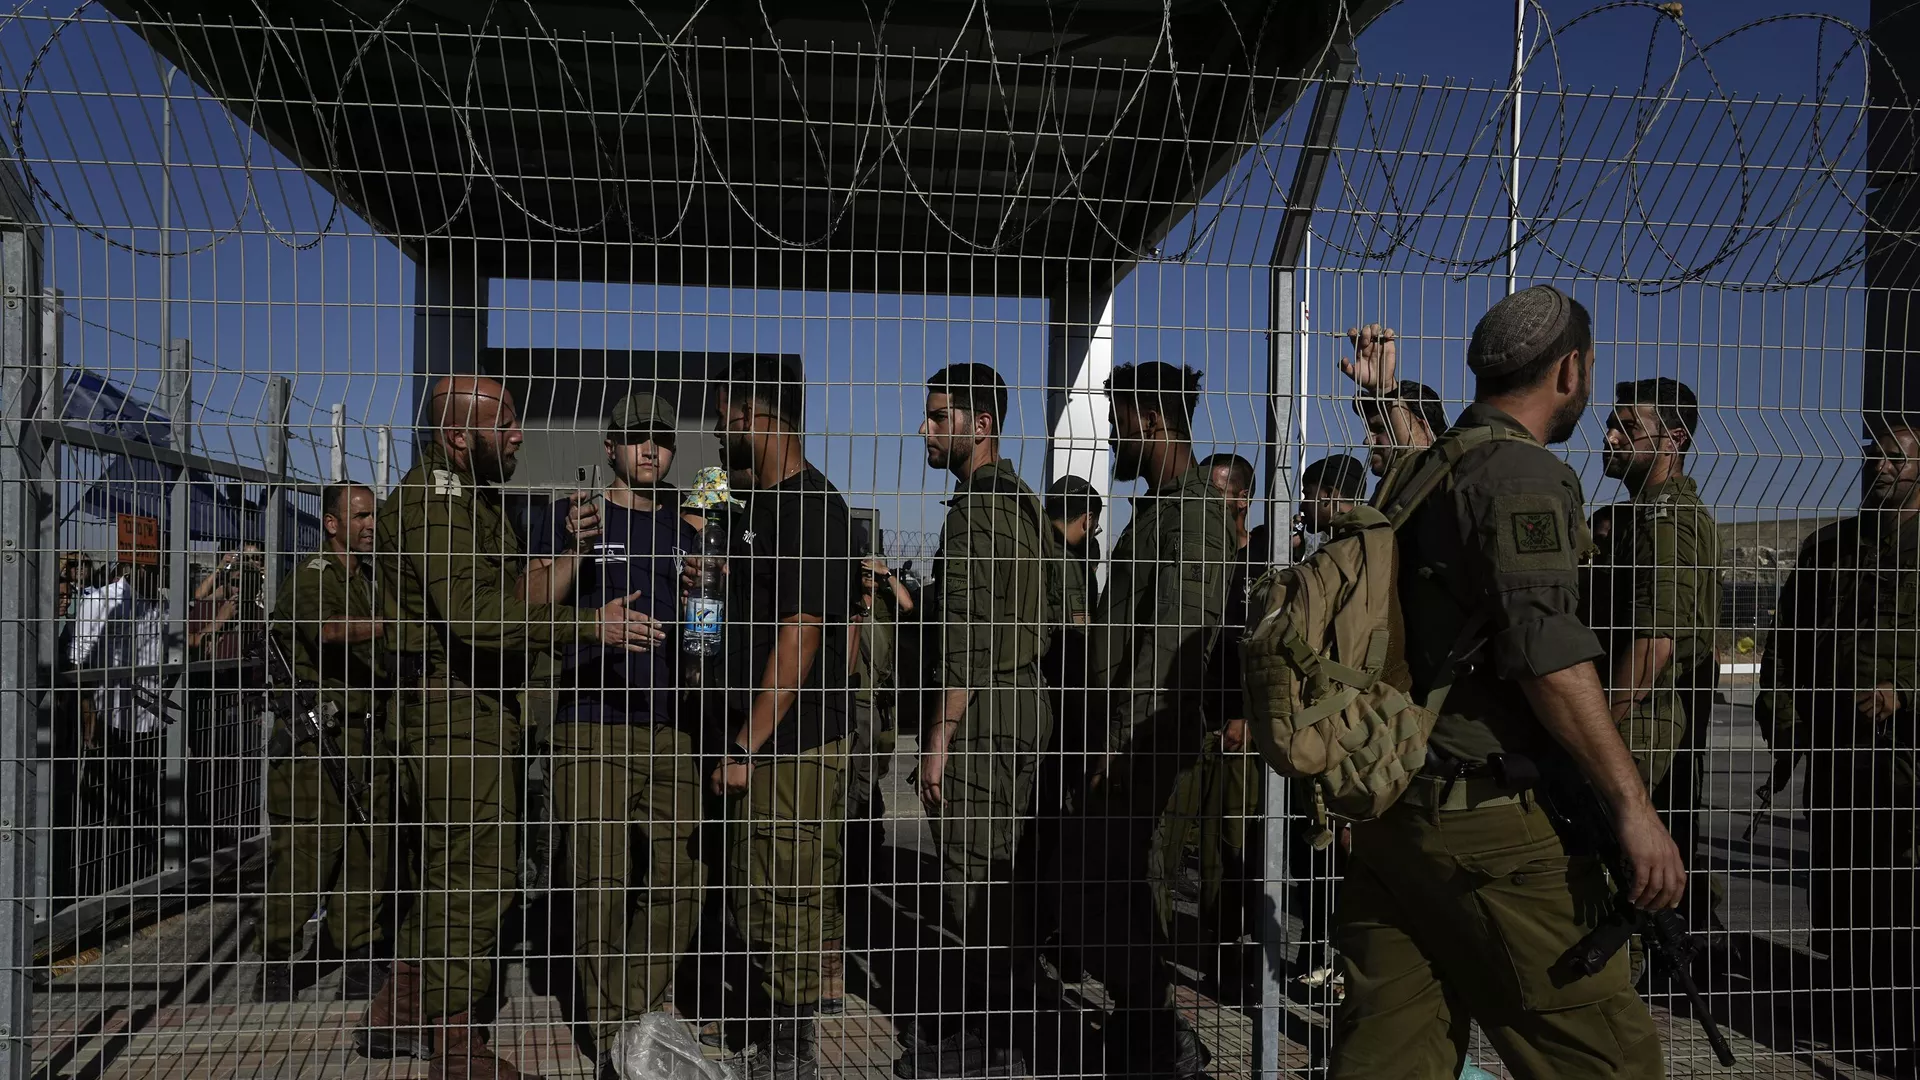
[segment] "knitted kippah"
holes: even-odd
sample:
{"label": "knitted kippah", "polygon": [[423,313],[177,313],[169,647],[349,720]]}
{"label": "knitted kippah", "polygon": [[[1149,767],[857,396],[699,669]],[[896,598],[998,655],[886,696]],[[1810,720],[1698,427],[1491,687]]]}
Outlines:
{"label": "knitted kippah", "polygon": [[1499,376],[1518,370],[1535,359],[1566,330],[1571,314],[1572,300],[1550,285],[1536,285],[1508,296],[1492,307],[1475,326],[1467,353],[1467,365],[1477,376]]}

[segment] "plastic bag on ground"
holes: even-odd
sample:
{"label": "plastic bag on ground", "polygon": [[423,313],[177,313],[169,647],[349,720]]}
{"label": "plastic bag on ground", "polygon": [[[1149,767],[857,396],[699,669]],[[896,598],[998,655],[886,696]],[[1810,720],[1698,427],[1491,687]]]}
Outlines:
{"label": "plastic bag on ground", "polygon": [[617,1037],[612,1048],[612,1064],[618,1080],[738,1080],[727,1067],[705,1057],[699,1042],[678,1017],[666,1012],[653,1012],[625,1026]]}

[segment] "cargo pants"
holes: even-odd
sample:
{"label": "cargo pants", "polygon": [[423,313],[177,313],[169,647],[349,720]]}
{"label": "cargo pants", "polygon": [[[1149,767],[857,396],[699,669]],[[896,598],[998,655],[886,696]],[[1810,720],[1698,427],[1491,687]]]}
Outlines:
{"label": "cargo pants", "polygon": [[727,854],[722,888],[739,929],[749,948],[757,991],[781,1011],[790,1014],[812,1011],[818,1004],[822,985],[821,968],[827,901],[827,849],[844,823],[849,741],[844,738],[809,751],[757,759],[746,794],[726,801]]}
{"label": "cargo pants", "polygon": [[942,784],[945,804],[928,822],[941,857],[944,928],[963,944],[957,959],[941,964],[940,1002],[957,1003],[964,1014],[975,1018],[990,1010],[1004,1011],[1009,1002],[990,1000],[993,989],[1010,985],[1010,949],[1016,945],[1014,868],[1020,845],[1031,819],[1041,751],[1052,735],[1053,717],[1047,694],[1036,679],[1031,685],[979,688],[952,740]]}
{"label": "cargo pants", "polygon": [[1164,931],[1172,932],[1174,884],[1190,843],[1198,848],[1201,873],[1201,913],[1208,930],[1231,942],[1251,928],[1252,900],[1260,892],[1260,872],[1248,862],[1249,841],[1256,841],[1264,795],[1264,768],[1258,755],[1250,751],[1226,753],[1218,731],[1206,735],[1201,757],[1180,776],[1155,834],[1152,876],[1156,912]]}
{"label": "cargo pants", "polygon": [[1619,727],[1622,738],[1633,757],[1640,773],[1650,792],[1663,785],[1688,741],[1688,717],[1679,694],[1671,688],[1657,688],[1634,705]]}
{"label": "cargo pants", "polygon": [[[1836,1047],[1907,1048],[1920,1039],[1916,1026],[1917,938],[1913,916],[1920,893],[1920,842],[1915,807],[1920,805],[1920,755],[1913,749],[1884,745],[1811,753],[1806,762],[1810,848],[1809,867],[1815,886],[1810,889],[1814,947],[1827,955]],[[1911,721],[1911,714],[1903,711],[1896,720]]]}
{"label": "cargo pants", "polygon": [[1520,1080],[1657,1079],[1665,1075],[1660,1039],[1648,1009],[1631,988],[1625,949],[1595,976],[1575,977],[1559,968],[1559,960],[1612,907],[1612,890],[1597,859],[1569,856],[1548,815],[1530,795],[1489,793],[1486,781],[1458,780],[1440,805],[1444,781],[1422,777],[1385,816],[1353,826],[1353,854],[1339,896],[1334,939],[1346,981],[1346,999],[1336,1015],[1331,1080],[1426,1080],[1458,1076],[1468,1048],[1471,1021],[1477,1021],[1509,1071]]}
{"label": "cargo pants", "polygon": [[664,1008],[678,960],[686,954],[697,927],[705,870],[695,849],[702,803],[702,764],[692,736],[667,725],[568,723],[563,715],[551,738],[554,819],[565,835],[572,902],[576,964],[587,1017],[601,1046],[606,1046],[627,1020]]}
{"label": "cargo pants", "polygon": [[1163,854],[1167,810],[1183,777],[1199,766],[1206,735],[1199,712],[1162,714],[1135,732],[1126,750],[1114,758],[1103,785],[1089,794],[1085,809],[1067,820],[1061,858],[1066,878],[1064,943],[1079,949],[1091,973],[1106,987],[1116,1004],[1120,1044],[1112,1049],[1143,1069],[1165,1066],[1177,1050],[1178,1018],[1172,1006],[1174,943],[1159,915],[1158,893],[1167,883]]}
{"label": "cargo pants", "polygon": [[502,924],[516,889],[522,734],[520,717],[499,699],[453,682],[437,680],[434,686],[401,693],[394,728],[404,785],[421,817],[419,897],[401,930],[402,959],[419,959],[423,976],[423,1014],[429,1021],[465,1013],[482,1000],[492,986],[494,956]]}
{"label": "cargo pants", "polygon": [[360,801],[369,825],[352,824],[343,798],[323,764],[318,745],[312,741],[295,746],[284,726],[275,732],[275,758],[268,764],[269,871],[255,942],[264,961],[286,962],[301,950],[304,926],[326,892],[327,932],[334,945],[345,951],[378,943],[384,936],[381,921],[394,835],[392,812],[393,762],[384,734],[364,720],[343,724],[336,739],[349,774],[367,785]]}
{"label": "cargo pants", "polygon": [[[895,752],[896,734],[893,730],[875,730],[875,713],[871,706],[855,704],[855,730],[849,745],[845,803],[847,812],[844,829],[828,830],[823,853],[825,879],[828,891],[823,936],[828,943],[845,941],[847,934],[847,904],[851,893],[874,885],[871,869],[866,863],[878,848],[884,830],[877,818],[884,809],[876,786],[887,772]],[[849,875],[848,861],[858,863]]]}

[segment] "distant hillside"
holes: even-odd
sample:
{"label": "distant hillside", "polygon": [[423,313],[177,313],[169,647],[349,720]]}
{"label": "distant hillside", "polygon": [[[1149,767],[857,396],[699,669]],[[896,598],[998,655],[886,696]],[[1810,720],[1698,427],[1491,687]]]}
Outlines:
{"label": "distant hillside", "polygon": [[1730,555],[1737,550],[1761,548],[1772,549],[1789,558],[1796,552],[1806,537],[1817,529],[1840,519],[1837,515],[1815,517],[1799,517],[1736,522],[1722,522],[1718,527],[1723,549]]}

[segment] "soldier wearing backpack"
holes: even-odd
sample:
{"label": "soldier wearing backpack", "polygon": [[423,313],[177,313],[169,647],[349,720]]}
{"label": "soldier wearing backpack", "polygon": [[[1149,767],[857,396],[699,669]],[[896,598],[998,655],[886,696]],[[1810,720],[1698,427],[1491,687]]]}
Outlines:
{"label": "soldier wearing backpack", "polygon": [[1116,1002],[1116,1014],[1106,1020],[1108,1070],[1139,1075],[1193,1077],[1203,1072],[1210,1055],[1171,1006],[1171,945],[1157,915],[1154,893],[1177,868],[1164,865],[1162,831],[1170,826],[1166,810],[1179,778],[1196,765],[1205,749],[1208,666],[1225,621],[1230,578],[1239,557],[1225,497],[1192,453],[1190,425],[1199,397],[1200,373],[1163,362],[1119,365],[1108,379],[1115,481],[1144,479],[1149,492],[1135,499],[1131,521],[1114,547],[1107,583],[1094,613],[1089,687],[1104,690],[1106,703],[1094,714],[1107,718],[1105,753],[1089,779],[1089,804],[1081,823],[1087,840],[1070,853],[1085,864],[1069,868],[1069,878],[1084,884],[1081,912],[1087,962]]}
{"label": "soldier wearing backpack", "polygon": [[[1476,326],[1467,354],[1477,384],[1475,401],[1434,446],[1395,478],[1374,512],[1365,508],[1308,563],[1282,576],[1262,624],[1248,639],[1249,696],[1263,753],[1285,772],[1306,778],[1314,805],[1358,818],[1334,931],[1348,992],[1336,1019],[1333,1079],[1455,1076],[1465,1060],[1470,1020],[1478,1021],[1510,1071],[1520,1078],[1661,1077],[1665,1066],[1651,1016],[1630,985],[1624,950],[1596,975],[1577,977],[1561,968],[1562,957],[1612,905],[1614,890],[1595,858],[1572,857],[1534,791],[1510,787],[1502,759],[1577,767],[1610,811],[1634,880],[1619,883],[1632,903],[1646,909],[1672,908],[1684,894],[1685,866],[1615,725],[1593,664],[1603,649],[1578,616],[1580,559],[1589,551],[1579,479],[1545,447],[1569,438],[1589,401],[1594,358],[1590,316],[1581,305],[1549,286],[1536,286],[1497,303]],[[1345,618],[1360,602],[1342,598],[1332,616],[1314,619],[1300,589],[1335,573],[1365,593],[1392,568],[1384,619],[1357,628]],[[1327,743],[1324,717],[1363,708],[1391,733],[1390,755]]]}
{"label": "soldier wearing backpack", "polygon": [[[938,1042],[910,1050],[895,1062],[894,1074],[902,1079],[1026,1075],[1008,1025],[1014,974],[1013,864],[1031,810],[1040,751],[1052,732],[1053,717],[1039,671],[1056,616],[1046,554],[1046,521],[1040,501],[998,451],[1009,394],[999,374],[985,364],[956,364],[929,378],[923,435],[929,466],[953,473],[957,485],[942,532],[932,622],[939,630],[939,653],[931,668],[937,689],[923,726],[917,784],[942,861],[943,926],[965,946],[942,957]],[[922,1018],[917,1025],[924,1040],[930,1025]]]}

